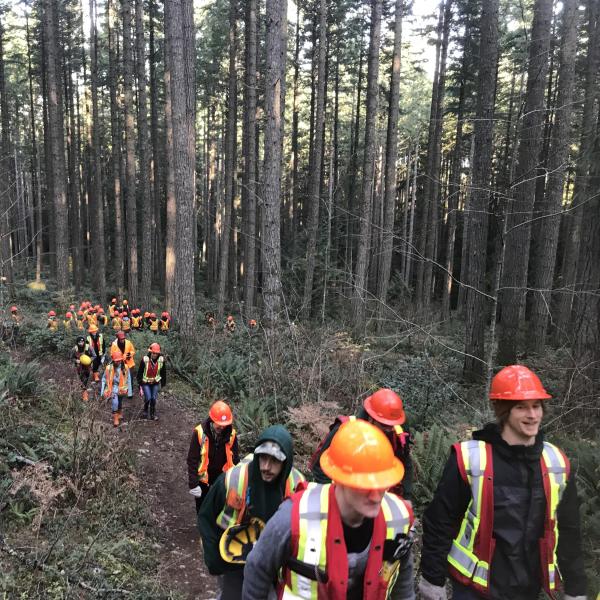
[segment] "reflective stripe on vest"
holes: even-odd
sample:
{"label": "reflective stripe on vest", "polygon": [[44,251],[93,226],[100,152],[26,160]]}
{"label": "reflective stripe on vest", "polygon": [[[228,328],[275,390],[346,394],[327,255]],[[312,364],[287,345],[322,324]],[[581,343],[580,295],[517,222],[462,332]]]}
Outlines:
{"label": "reflective stripe on vest", "polygon": [[[486,492],[487,486],[493,486],[493,465],[487,461],[491,456],[491,450],[484,441],[471,440],[455,445],[460,452],[471,494],[471,498],[457,536],[454,540],[447,558],[451,568],[466,579],[460,582],[466,584],[470,582],[476,589],[487,591],[489,587],[489,573],[492,556],[486,561],[481,558],[485,548],[489,548],[492,534],[493,523],[485,523],[487,535],[476,536],[481,526],[482,515],[490,512],[485,505],[486,501],[493,502],[493,490]],[[548,480],[548,485],[544,482],[547,510],[544,539],[552,542],[546,558],[541,552],[542,570],[544,577],[544,587],[549,593],[557,589],[556,549],[558,532],[556,521],[556,511],[568,480],[568,466],[562,452],[554,445],[545,441],[541,461],[544,478]],[[474,546],[477,537],[477,547]]]}
{"label": "reflective stripe on vest", "polygon": [[[309,566],[327,573],[327,531],[329,511],[329,496],[331,484],[322,484],[310,483],[300,497],[298,514],[299,522],[298,550],[295,558]],[[398,534],[408,534],[411,524],[411,518],[409,510],[402,500],[393,494],[386,493],[382,500],[381,509],[386,522],[386,540],[394,540]],[[317,582],[290,570],[289,575],[289,585],[284,583],[281,598],[287,600],[319,600],[319,587]],[[384,561],[380,571],[380,576],[387,584],[387,595],[394,586],[398,572],[399,560],[391,563]]]}
{"label": "reflective stripe on vest", "polygon": [[[247,503],[249,472],[249,465],[254,458],[254,454],[250,454],[245,457],[234,467],[226,472],[225,479],[226,502],[224,508],[218,516],[216,522],[219,527],[226,529],[241,522]],[[295,492],[298,483],[305,481],[304,476],[296,469],[293,466],[285,484],[285,499]]]}
{"label": "reflective stripe on vest", "polygon": [[142,379],[144,383],[157,383],[161,381],[161,377],[160,373],[163,365],[164,360],[162,356],[158,357],[156,365],[157,369],[155,377],[152,378],[148,377],[148,371],[150,363],[150,359],[148,356],[144,356],[143,359],[145,365]]}
{"label": "reflective stripe on vest", "polygon": [[[105,374],[105,384],[104,397],[108,398],[112,395],[113,391],[115,371],[115,366],[112,364],[107,367]],[[127,368],[124,364],[120,369],[118,388],[118,395],[127,395],[129,390],[128,387],[128,375]]]}
{"label": "reflective stripe on vest", "polygon": [[[208,484],[209,447],[210,442],[209,438],[205,434],[201,423],[194,429],[196,430],[200,447],[200,459],[197,473],[201,482],[207,484]],[[223,472],[227,472],[233,468],[233,453],[232,449],[236,436],[236,432],[233,427],[229,439],[225,445],[225,449],[226,461],[223,467]]]}

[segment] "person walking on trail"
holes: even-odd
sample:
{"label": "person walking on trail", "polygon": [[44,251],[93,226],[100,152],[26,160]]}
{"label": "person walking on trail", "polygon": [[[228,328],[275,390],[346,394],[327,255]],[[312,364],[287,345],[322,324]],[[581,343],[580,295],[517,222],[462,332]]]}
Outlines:
{"label": "person walking on trail", "polygon": [[299,599],[380,600],[391,598],[402,600],[414,600],[412,545],[411,529],[414,519],[410,503],[387,490],[397,485],[404,475],[404,468],[384,433],[377,427],[365,421],[356,419],[341,425],[330,445],[320,458],[321,466],[333,483],[329,484],[310,483],[284,503],[268,522],[246,560],[242,600],[263,600],[269,598]]}
{"label": "person walking on trail", "polygon": [[586,579],[582,557],[579,510],[575,478],[566,455],[557,446],[545,441],[541,428],[545,402],[551,398],[536,375],[524,366],[514,365],[503,368],[493,379],[489,396],[497,419],[472,435],[472,440],[454,444],[434,496],[423,517],[423,543],[419,589],[424,600],[446,600],[445,579],[450,574],[454,599],[531,600],[537,598],[542,588],[553,599],[563,580],[566,600],[586,600]]}
{"label": "person walking on trail", "polygon": [[110,399],[113,424],[113,427],[119,427],[123,418],[123,402],[126,397],[132,397],[132,392],[131,379],[129,369],[124,361],[124,356],[120,350],[111,350],[111,362],[107,365],[102,379],[101,388],[101,396],[106,400]]}
{"label": "person walking on trail", "polygon": [[122,327],[121,316],[120,318],[120,314],[116,308],[113,312],[113,315],[111,321],[111,326],[113,330],[113,331],[117,332],[121,331]]}
{"label": "person walking on trail", "polygon": [[237,433],[233,426],[233,417],[231,409],[224,401],[218,400],[210,407],[207,419],[202,423],[196,426],[192,435],[187,456],[187,463],[189,492],[195,499],[197,513],[211,486],[222,473],[227,471],[239,462],[239,450]]}
{"label": "person walking on trail", "polygon": [[211,575],[221,575],[221,600],[240,600],[244,575],[244,563],[248,552],[257,538],[264,523],[268,522],[284,499],[291,496],[306,478],[293,466],[293,441],[288,431],[282,425],[275,425],[266,429],[259,438],[255,446],[254,453],[247,456],[237,465],[221,475],[211,487],[198,513],[198,526],[202,537],[205,562]]}
{"label": "person walking on trail", "polygon": [[20,331],[20,327],[22,322],[22,317],[18,311],[18,307],[13,305],[10,309],[11,316],[12,336],[13,340],[16,340]]}
{"label": "person walking on trail", "polygon": [[101,327],[106,327],[108,326],[109,320],[103,308],[99,306],[97,310],[98,314],[98,325],[103,326]]}
{"label": "person walking on trail", "polygon": [[124,311],[120,314],[121,320],[121,328],[123,332],[129,333],[131,329],[131,320],[128,313]]}
{"label": "person walking on trail", "polygon": [[329,483],[330,479],[322,470],[319,460],[324,451],[329,447],[334,436],[342,424],[352,419],[360,419],[368,421],[382,430],[392,445],[396,457],[404,464],[404,478],[390,490],[405,499],[410,501],[412,497],[413,469],[409,444],[410,440],[402,398],[392,390],[387,388],[381,388],[364,400],[362,409],[353,417],[339,415],[331,426],[329,432],[309,461],[309,465],[315,481],[319,483]]}
{"label": "person walking on trail", "polygon": [[67,331],[71,331],[73,324],[73,316],[71,312],[67,311],[65,314],[65,319],[63,319],[63,326],[66,332]]}
{"label": "person walking on trail", "polygon": [[83,401],[89,401],[89,396],[88,387],[92,374],[93,351],[86,342],[85,338],[79,335],[76,339],[76,344],[72,350],[70,357],[74,364],[82,386],[82,397]]}
{"label": "person walking on trail", "polygon": [[166,367],[164,358],[161,354],[161,349],[159,343],[152,343],[148,350],[148,354],[142,358],[138,367],[137,376],[137,380],[140,390],[140,394],[143,398],[144,402],[143,415],[143,419],[157,420],[156,411],[156,403],[160,389],[165,387],[167,382]]}
{"label": "person walking on trail", "polygon": [[228,333],[232,334],[235,332],[236,326],[235,320],[233,316],[234,315],[228,315],[224,326],[224,331]]}
{"label": "person walking on trail", "polygon": [[77,311],[77,316],[75,320],[76,329],[82,331],[85,329],[85,325],[84,321],[85,321],[84,315],[82,310]]}
{"label": "person walking on trail", "polygon": [[[135,355],[136,351],[132,342],[128,339],[126,339],[126,334],[122,331],[118,331],[116,337],[116,338],[111,345],[111,354],[116,351],[120,351],[123,355],[125,364],[128,370],[130,380],[132,376],[131,372],[135,367]],[[130,381],[130,387],[132,387],[132,382]],[[132,394],[128,395],[131,399]]]}
{"label": "person walking on trail", "polygon": [[104,363],[105,347],[104,338],[103,334],[99,332],[97,325],[91,325],[88,330],[88,336],[86,341],[89,347],[93,349],[94,354],[93,367],[93,381],[97,383],[100,379],[99,373],[100,367]]}
{"label": "person walking on trail", "polygon": [[137,308],[132,310],[131,315],[131,326],[133,330],[141,330],[142,328],[142,318],[140,313],[140,309],[137,309]]}

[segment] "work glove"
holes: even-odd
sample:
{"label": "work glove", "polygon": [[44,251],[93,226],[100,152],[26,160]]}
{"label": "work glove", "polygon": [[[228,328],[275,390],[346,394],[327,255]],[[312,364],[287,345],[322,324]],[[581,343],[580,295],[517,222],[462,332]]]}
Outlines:
{"label": "work glove", "polygon": [[418,588],[421,595],[422,600],[447,600],[447,595],[446,591],[445,586],[437,586],[431,583],[421,576]]}
{"label": "work glove", "polygon": [[194,496],[194,497],[199,498],[202,496],[202,490],[201,486],[196,486],[196,487],[189,490],[189,493]]}
{"label": "work glove", "polygon": [[580,596],[572,596],[565,594],[564,596],[564,600],[587,600],[587,596],[582,595]]}

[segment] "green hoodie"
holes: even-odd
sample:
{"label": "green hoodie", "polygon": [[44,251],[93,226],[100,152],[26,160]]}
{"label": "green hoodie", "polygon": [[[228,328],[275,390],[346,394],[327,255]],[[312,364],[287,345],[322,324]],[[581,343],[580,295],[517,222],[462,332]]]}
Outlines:
{"label": "green hoodie", "polygon": [[[285,484],[293,466],[293,440],[286,428],[281,425],[275,425],[267,428],[258,439],[253,448],[255,448],[267,441],[274,441],[280,445],[286,457],[281,473],[274,482],[267,483],[262,480],[259,468],[259,461],[253,459],[249,465],[248,504],[246,515],[258,517],[266,523],[273,515],[284,498]],[[210,488],[198,514],[198,526],[203,542],[204,559],[209,571],[213,575],[218,575],[228,571],[240,570],[244,567],[226,562],[220,557],[219,544],[223,531],[216,523],[216,519],[223,509],[226,499],[225,474],[221,474]]]}

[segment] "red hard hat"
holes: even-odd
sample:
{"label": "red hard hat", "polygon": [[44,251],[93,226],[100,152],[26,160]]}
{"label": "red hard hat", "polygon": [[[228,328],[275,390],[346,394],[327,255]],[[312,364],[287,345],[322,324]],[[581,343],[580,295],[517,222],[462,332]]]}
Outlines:
{"label": "red hard hat", "polygon": [[380,423],[391,426],[400,425],[404,423],[406,419],[402,401],[399,395],[392,390],[387,388],[383,388],[366,398],[363,404],[364,408],[371,418]]}
{"label": "red hard hat", "polygon": [[328,449],[323,452],[320,461],[321,469],[336,483],[357,489],[372,490],[387,489],[399,483],[403,478],[405,469],[402,463],[395,455],[391,444],[383,432],[377,427],[361,419],[344,422],[335,434]]}
{"label": "red hard hat", "polygon": [[520,365],[512,365],[504,368],[496,374],[492,380],[490,394],[489,396],[490,400],[508,400],[512,401],[531,400],[541,400],[550,399],[551,397],[544,388],[539,378],[531,370],[524,366]]}
{"label": "red hard hat", "polygon": [[102,314],[104,313],[104,309],[101,307],[99,307],[98,310],[98,312]]}
{"label": "red hard hat", "polygon": [[16,312],[18,310],[17,306],[12,306],[10,309],[11,312]]}
{"label": "red hard hat", "polygon": [[56,312],[53,310],[51,310],[48,312],[48,316],[53,317],[51,316],[56,316]]}
{"label": "red hard hat", "polygon": [[124,299],[122,302],[122,304],[126,306],[127,304],[128,306],[128,300]]}
{"label": "red hard hat", "polygon": [[161,315],[163,317],[168,317],[169,315],[170,314],[166,311],[163,311]]}
{"label": "red hard hat", "polygon": [[152,312],[149,316],[153,318],[157,317],[156,316],[156,313]]}
{"label": "red hard hat", "polygon": [[67,311],[65,316],[68,318],[72,318],[72,313],[69,311]]}
{"label": "red hard hat", "polygon": [[118,362],[123,361],[124,357],[121,351],[117,350],[115,350],[111,352],[111,358],[113,362]]}
{"label": "red hard hat", "polygon": [[160,353],[161,351],[160,345],[158,343],[154,342],[149,347],[149,351],[152,353]]}
{"label": "red hard hat", "polygon": [[122,340],[126,337],[124,332],[122,331],[118,331],[116,335],[117,339]]}
{"label": "red hard hat", "polygon": [[222,400],[217,400],[211,407],[209,411],[209,416],[214,423],[221,425],[230,425],[233,419],[232,412],[229,406]]}
{"label": "red hard hat", "polygon": [[123,317],[127,316],[127,312],[124,311],[120,313],[120,316]]}
{"label": "red hard hat", "polygon": [[234,319],[235,318],[231,315],[230,314],[227,318],[227,321],[233,321]]}
{"label": "red hard hat", "polygon": [[77,312],[78,316],[83,316],[83,312],[84,311],[80,310]]}

